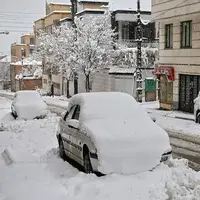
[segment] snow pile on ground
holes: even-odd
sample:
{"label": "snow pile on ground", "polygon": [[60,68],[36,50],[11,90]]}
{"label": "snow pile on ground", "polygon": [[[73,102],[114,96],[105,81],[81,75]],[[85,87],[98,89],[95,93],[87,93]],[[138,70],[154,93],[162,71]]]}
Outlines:
{"label": "snow pile on ground", "polygon": [[58,107],[63,109],[67,109],[68,105],[68,98],[63,96],[53,96],[55,97],[44,96],[43,99],[49,106]]}
{"label": "snow pile on ground", "polygon": [[189,200],[193,199],[196,200],[200,199],[200,172],[195,172],[191,169],[187,167],[187,161],[185,160],[175,160],[170,163],[171,167],[170,169],[171,171],[171,175],[169,181],[168,179],[165,185],[166,190],[166,194],[167,194],[169,199],[183,200]]}

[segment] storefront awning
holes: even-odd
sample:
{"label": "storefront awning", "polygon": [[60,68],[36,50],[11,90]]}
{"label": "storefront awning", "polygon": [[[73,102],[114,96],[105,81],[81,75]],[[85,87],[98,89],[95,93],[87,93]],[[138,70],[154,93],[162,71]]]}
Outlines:
{"label": "storefront awning", "polygon": [[174,67],[164,66],[160,66],[158,67],[153,71],[153,75],[157,75],[155,76],[161,75],[165,75],[167,77],[168,81],[174,81],[175,79]]}

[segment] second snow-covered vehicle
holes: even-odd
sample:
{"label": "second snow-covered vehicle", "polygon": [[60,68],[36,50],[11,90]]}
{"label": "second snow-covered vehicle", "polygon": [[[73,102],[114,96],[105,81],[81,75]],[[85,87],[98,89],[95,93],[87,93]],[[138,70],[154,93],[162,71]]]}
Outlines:
{"label": "second snow-covered vehicle", "polygon": [[46,104],[43,100],[40,95],[37,91],[29,90],[25,90],[23,91],[18,91],[15,93],[13,101],[11,107],[12,114],[14,118],[27,119],[43,118],[47,115],[48,111],[47,105]]}
{"label": "second snow-covered vehicle", "polygon": [[162,161],[166,161],[171,154],[171,148],[168,135],[164,130],[155,123],[152,120],[143,108],[137,103],[133,97],[127,94],[118,92],[101,92],[97,93],[83,93],[75,95],[70,99],[68,109],[61,119],[58,126],[57,136],[61,158],[69,157],[77,162],[84,167],[85,172],[88,173],[96,171],[105,174],[114,173],[131,174],[150,170],[157,166]]}

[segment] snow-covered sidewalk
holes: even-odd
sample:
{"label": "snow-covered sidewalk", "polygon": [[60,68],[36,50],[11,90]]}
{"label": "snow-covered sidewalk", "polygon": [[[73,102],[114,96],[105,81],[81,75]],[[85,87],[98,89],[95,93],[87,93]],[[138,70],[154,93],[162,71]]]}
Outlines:
{"label": "snow-covered sidewalk", "polygon": [[159,110],[159,102],[157,101],[153,102],[145,102],[141,103],[142,106],[147,109],[148,113],[153,114],[161,115],[167,117],[175,118],[179,119],[183,119],[187,120],[194,121],[194,115],[189,113],[185,113],[180,111],[171,111]]}
{"label": "snow-covered sidewalk", "polygon": [[200,125],[195,123],[193,114],[188,113],[184,113],[180,111],[167,111],[159,110],[159,103],[157,102],[145,102],[140,105],[151,115],[151,116],[156,118],[156,123],[158,124],[166,130],[172,131],[177,133],[184,134],[192,136],[200,137]]}

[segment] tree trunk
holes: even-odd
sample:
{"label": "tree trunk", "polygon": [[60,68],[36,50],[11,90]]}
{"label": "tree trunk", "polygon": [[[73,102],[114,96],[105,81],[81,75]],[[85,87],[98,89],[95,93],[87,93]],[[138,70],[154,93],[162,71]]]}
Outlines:
{"label": "tree trunk", "polygon": [[76,73],[74,73],[74,94],[77,94],[78,92],[78,74]]}
{"label": "tree trunk", "polygon": [[69,91],[69,80],[67,78],[67,98],[71,97],[70,96]]}
{"label": "tree trunk", "polygon": [[90,92],[90,75],[86,75],[86,92]]}

